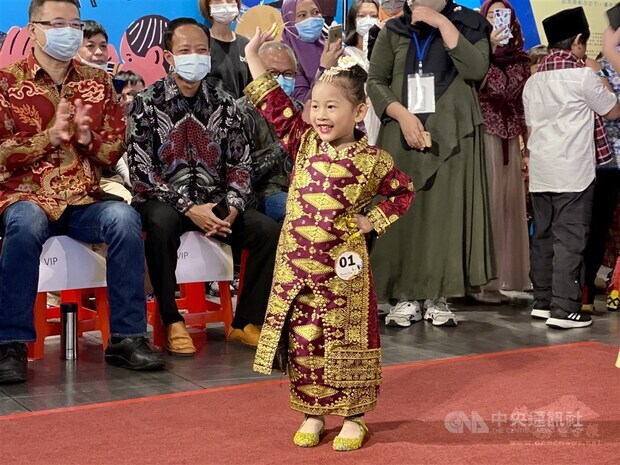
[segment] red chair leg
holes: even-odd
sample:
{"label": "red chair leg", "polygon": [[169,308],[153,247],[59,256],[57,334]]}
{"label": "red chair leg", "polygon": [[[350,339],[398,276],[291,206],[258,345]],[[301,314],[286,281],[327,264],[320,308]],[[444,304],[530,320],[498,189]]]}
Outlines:
{"label": "red chair leg", "polygon": [[220,297],[220,304],[223,314],[223,320],[225,327],[225,332],[227,340],[230,332],[231,327],[233,318],[232,301],[232,297],[230,289],[230,284],[227,280],[218,282]]}

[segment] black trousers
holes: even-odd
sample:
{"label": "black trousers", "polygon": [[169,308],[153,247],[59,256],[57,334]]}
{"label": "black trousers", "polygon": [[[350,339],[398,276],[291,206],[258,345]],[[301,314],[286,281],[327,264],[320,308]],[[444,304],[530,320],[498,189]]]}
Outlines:
{"label": "black trousers", "polygon": [[530,251],[531,268],[530,275],[534,288],[534,296],[537,308],[549,308],[553,311],[578,312],[581,307],[581,284],[583,280],[584,262],[583,255],[587,244],[592,213],[594,183],[582,192],[568,193],[531,193],[534,229]]}
{"label": "black trousers", "polygon": [[594,202],[593,206],[589,240],[585,252],[585,284],[587,288],[587,303],[593,303],[596,291],[594,283],[598,271],[602,263],[605,252],[606,243],[612,223],[617,205],[620,191],[620,170],[613,170],[598,170],[596,183],[594,191]]}
{"label": "black trousers", "polygon": [[[262,325],[264,319],[271,287],[277,245],[280,232],[280,225],[266,216],[253,209],[249,209],[239,214],[231,228],[232,233],[225,238],[217,237],[221,241],[234,247],[249,250],[242,293],[239,297],[232,326],[241,329],[248,324]],[[146,233],[145,250],[148,268],[155,295],[157,299],[163,324],[169,325],[179,321],[184,321],[178,310],[175,300],[177,255],[181,235],[188,231],[200,230],[190,219],[167,203],[156,200],[150,200],[135,206],[142,218],[143,229]]]}

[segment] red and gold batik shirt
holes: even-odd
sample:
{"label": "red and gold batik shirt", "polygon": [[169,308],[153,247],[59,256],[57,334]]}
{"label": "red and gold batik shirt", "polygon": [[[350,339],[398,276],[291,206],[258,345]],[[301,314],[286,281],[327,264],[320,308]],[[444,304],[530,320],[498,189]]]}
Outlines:
{"label": "red and gold batik shirt", "polygon": [[[47,72],[39,65],[32,52],[26,58],[0,70],[0,214],[10,205],[18,201],[31,201],[39,205],[51,220],[58,220],[68,205],[86,205],[94,202],[93,193],[100,192],[99,184],[102,168],[115,164],[124,149],[124,136],[125,126],[120,106],[110,78],[105,72],[75,61],[71,63],[67,76],[61,86],[57,86]],[[88,147],[79,145],[73,133],[70,141],[55,147],[50,144],[49,129],[54,125],[56,110],[62,98],[72,103],[79,99],[92,107],[89,114],[92,119],[92,142]]]}

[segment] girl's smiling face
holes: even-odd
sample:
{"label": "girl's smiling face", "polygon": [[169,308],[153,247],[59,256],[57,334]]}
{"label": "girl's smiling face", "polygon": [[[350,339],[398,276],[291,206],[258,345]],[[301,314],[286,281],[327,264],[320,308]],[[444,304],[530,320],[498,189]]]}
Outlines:
{"label": "girl's smiling face", "polygon": [[310,114],[311,123],[323,141],[328,142],[338,151],[356,142],[354,134],[355,126],[363,120],[368,109],[365,103],[355,105],[346,97],[342,87],[332,82],[319,82],[312,88],[312,96]]}

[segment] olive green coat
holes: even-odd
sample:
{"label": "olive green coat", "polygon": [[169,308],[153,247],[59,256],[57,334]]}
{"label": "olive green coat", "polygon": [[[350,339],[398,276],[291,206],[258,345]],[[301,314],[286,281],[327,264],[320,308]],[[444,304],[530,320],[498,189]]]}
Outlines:
{"label": "olive green coat", "polygon": [[367,90],[375,110],[384,120],[377,144],[391,154],[399,168],[411,176],[418,193],[408,213],[392,228],[389,238],[378,241],[373,251],[372,259],[378,297],[380,301],[425,299],[462,296],[471,288],[486,284],[495,275],[490,220],[489,195],[483,135],[483,120],[475,86],[483,80],[488,70],[490,49],[488,40],[482,39],[474,45],[461,35],[456,48],[446,51],[454,63],[459,74],[436,103],[436,112],[428,117],[424,128],[432,134],[433,146],[424,152],[403,149],[399,122],[386,118],[385,110],[392,102],[400,102],[407,106],[406,99],[402,98],[406,58],[410,40],[383,27],[378,37],[372,53]]}

